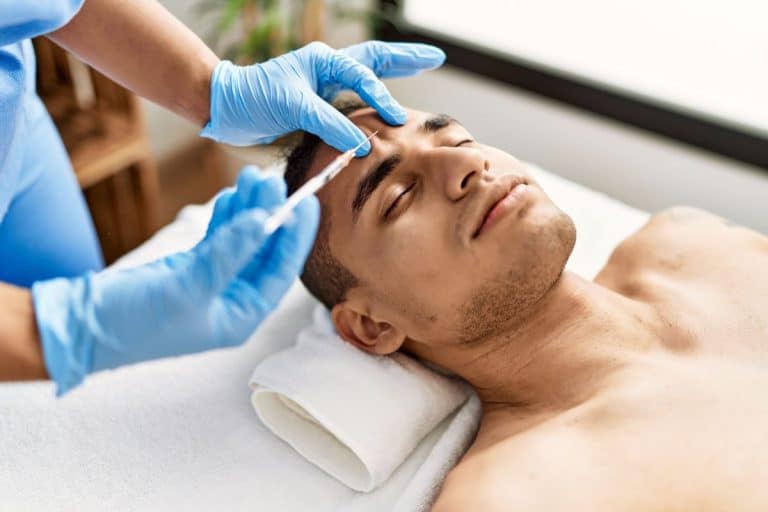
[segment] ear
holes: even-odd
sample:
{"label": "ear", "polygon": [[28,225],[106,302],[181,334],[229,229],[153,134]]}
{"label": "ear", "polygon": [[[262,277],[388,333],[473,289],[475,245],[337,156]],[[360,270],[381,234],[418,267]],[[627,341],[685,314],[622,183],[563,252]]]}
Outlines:
{"label": "ear", "polygon": [[405,333],[395,326],[385,321],[377,321],[370,316],[366,308],[361,305],[348,300],[334,306],[331,312],[331,318],[337,331],[342,338],[362,350],[373,354],[386,355],[397,351],[403,344],[406,339]]}

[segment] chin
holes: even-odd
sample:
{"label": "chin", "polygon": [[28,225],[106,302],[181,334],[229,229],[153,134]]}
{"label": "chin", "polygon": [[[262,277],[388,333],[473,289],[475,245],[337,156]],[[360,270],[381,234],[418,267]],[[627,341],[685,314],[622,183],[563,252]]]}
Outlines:
{"label": "chin", "polygon": [[543,207],[539,212],[529,211],[530,217],[523,219],[512,227],[498,232],[505,232],[506,240],[500,247],[501,251],[491,265],[495,270],[494,275],[488,276],[480,283],[475,283],[471,297],[463,303],[459,313],[462,320],[461,341],[465,342],[479,339],[501,331],[523,320],[529,307],[540,300],[552,287],[561,276],[575,243],[576,235],[575,225],[569,216],[552,205],[552,209]]}
{"label": "chin", "polygon": [[560,255],[564,258],[563,266],[572,252],[576,239],[576,229],[571,217],[557,207],[550,200],[532,202],[516,213],[516,217],[508,228],[502,231],[502,238],[506,241],[511,241],[514,246],[527,246],[528,250],[546,259],[550,259],[548,255]]}
{"label": "chin", "polygon": [[539,255],[552,266],[559,269],[557,275],[561,273],[575,245],[576,237],[576,230],[575,225],[571,217],[553,205],[548,215],[544,216],[536,231],[536,235]]}
{"label": "chin", "polygon": [[511,239],[514,243],[512,247],[508,247],[509,253],[512,257],[510,263],[512,267],[506,275],[511,276],[527,290],[527,295],[537,299],[557,281],[562,273],[575,245],[576,237],[576,228],[570,216],[551,204],[548,207],[530,210],[528,218],[521,219],[520,230]]}

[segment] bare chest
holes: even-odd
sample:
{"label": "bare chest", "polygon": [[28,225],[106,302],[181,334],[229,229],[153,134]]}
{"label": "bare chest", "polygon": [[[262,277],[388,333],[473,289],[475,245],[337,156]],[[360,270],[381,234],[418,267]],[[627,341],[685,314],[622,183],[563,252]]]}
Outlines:
{"label": "bare chest", "polygon": [[768,365],[726,361],[706,356],[665,361],[642,369],[625,387],[615,390],[608,399],[584,416],[585,447],[593,454],[593,467],[600,480],[613,483],[612,489],[603,491],[607,497],[632,505],[624,510],[768,510],[768,411]]}
{"label": "bare chest", "polygon": [[494,444],[477,457],[468,459],[464,475],[475,474],[477,487],[494,506],[486,510],[514,510],[509,503],[526,510],[665,511],[763,511],[768,509],[768,367],[719,361],[715,359],[664,358],[631,374],[626,383],[588,406]]}

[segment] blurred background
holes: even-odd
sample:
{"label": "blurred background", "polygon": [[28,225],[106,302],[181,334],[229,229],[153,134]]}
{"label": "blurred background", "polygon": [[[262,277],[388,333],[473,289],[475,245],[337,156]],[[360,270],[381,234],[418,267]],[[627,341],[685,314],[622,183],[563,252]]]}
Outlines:
{"label": "blurred background", "polygon": [[[262,61],[317,39],[338,47],[373,38],[430,42],[444,48],[449,57],[445,68],[416,77],[388,82],[391,91],[405,106],[450,114],[467,126],[477,139],[651,213],[675,204],[697,205],[768,234],[768,65],[768,32],[764,28],[768,5],[764,0],[694,0],[627,2],[604,0],[352,0],[161,0],[162,4],[207,41],[221,57],[242,63]],[[39,91],[59,127],[91,209],[108,263],[147,239],[159,227],[169,223],[184,204],[206,202],[222,187],[232,183],[244,163],[271,165],[286,151],[286,140],[267,147],[232,148],[196,137],[199,128],[134,96],[41,38],[36,43]]]}

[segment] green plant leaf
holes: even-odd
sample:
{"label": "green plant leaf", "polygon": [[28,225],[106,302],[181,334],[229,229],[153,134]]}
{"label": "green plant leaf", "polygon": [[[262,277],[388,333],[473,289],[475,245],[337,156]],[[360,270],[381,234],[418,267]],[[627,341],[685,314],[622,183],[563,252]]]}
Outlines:
{"label": "green plant leaf", "polygon": [[248,0],[226,0],[218,25],[219,30],[222,32],[231,27],[248,2]]}
{"label": "green plant leaf", "polygon": [[[217,15],[217,21],[212,27],[210,36],[205,39],[213,45],[221,46],[226,36],[238,35],[238,41],[226,47],[223,52],[223,57],[236,61],[263,61],[277,54],[297,48],[302,45],[301,32],[302,17],[308,0],[197,0],[196,11],[201,17]],[[365,23],[369,33],[373,33],[380,24],[386,22],[398,24],[397,9],[381,8],[359,8],[360,3],[346,0],[326,0],[326,9],[333,18],[344,21]],[[230,31],[242,17],[244,9],[253,9],[258,13],[259,25],[242,36]]]}

